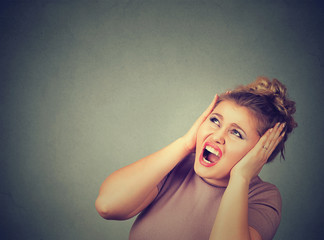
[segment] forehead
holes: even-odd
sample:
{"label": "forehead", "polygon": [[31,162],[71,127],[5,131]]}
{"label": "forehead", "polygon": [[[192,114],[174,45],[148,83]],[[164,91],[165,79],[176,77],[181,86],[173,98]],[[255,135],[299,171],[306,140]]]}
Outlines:
{"label": "forehead", "polygon": [[213,113],[218,115],[222,117],[224,119],[220,119],[226,124],[236,124],[240,126],[246,130],[257,131],[257,126],[258,122],[253,112],[246,107],[240,106],[234,102],[227,100],[223,100],[217,105],[213,111]]}

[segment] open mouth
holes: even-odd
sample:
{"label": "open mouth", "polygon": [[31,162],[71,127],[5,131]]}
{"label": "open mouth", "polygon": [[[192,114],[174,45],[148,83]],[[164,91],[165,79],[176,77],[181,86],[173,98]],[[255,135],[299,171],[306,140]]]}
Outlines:
{"label": "open mouth", "polygon": [[200,161],[201,164],[207,167],[210,167],[216,164],[220,159],[222,155],[222,153],[220,149],[215,147],[209,146],[211,145],[206,145],[201,156]]}

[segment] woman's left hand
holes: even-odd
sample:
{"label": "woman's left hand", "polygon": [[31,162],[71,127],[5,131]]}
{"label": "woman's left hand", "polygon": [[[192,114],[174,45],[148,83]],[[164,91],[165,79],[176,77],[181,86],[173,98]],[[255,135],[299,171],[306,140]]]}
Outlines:
{"label": "woman's left hand", "polygon": [[254,177],[258,175],[272,153],[282,139],[285,133],[281,133],[286,123],[278,123],[272,128],[267,130],[267,132],[262,136],[254,147],[232,168],[230,175],[232,177],[238,177],[236,176],[242,177],[249,182]]}

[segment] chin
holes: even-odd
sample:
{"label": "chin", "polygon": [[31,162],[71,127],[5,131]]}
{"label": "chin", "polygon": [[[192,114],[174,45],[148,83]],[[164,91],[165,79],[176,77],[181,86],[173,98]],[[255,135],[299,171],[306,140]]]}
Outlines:
{"label": "chin", "polygon": [[200,176],[199,172],[199,168],[198,164],[199,164],[197,161],[197,159],[195,159],[194,164],[194,170],[196,174]]}
{"label": "chin", "polygon": [[[225,174],[224,174],[218,171],[221,169],[219,167],[221,166],[216,166],[216,165],[210,168],[207,168],[201,165],[199,161],[199,159],[195,159],[194,166],[194,170],[196,174],[200,177],[206,179],[204,180],[214,185],[223,186],[227,186],[229,178],[229,173]],[[215,168],[217,168],[218,167],[217,171]]]}
{"label": "chin", "polygon": [[211,168],[207,168],[201,165],[199,161],[200,160],[196,158],[194,164],[194,170],[197,175],[203,178],[213,178],[214,174]]}

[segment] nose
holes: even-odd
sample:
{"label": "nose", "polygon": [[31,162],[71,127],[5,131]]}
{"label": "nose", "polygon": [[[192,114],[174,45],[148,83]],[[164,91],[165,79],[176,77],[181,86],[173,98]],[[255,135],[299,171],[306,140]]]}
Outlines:
{"label": "nose", "polygon": [[220,144],[223,145],[225,144],[224,132],[223,131],[219,131],[219,132],[214,133],[212,137],[212,138],[215,142]]}

